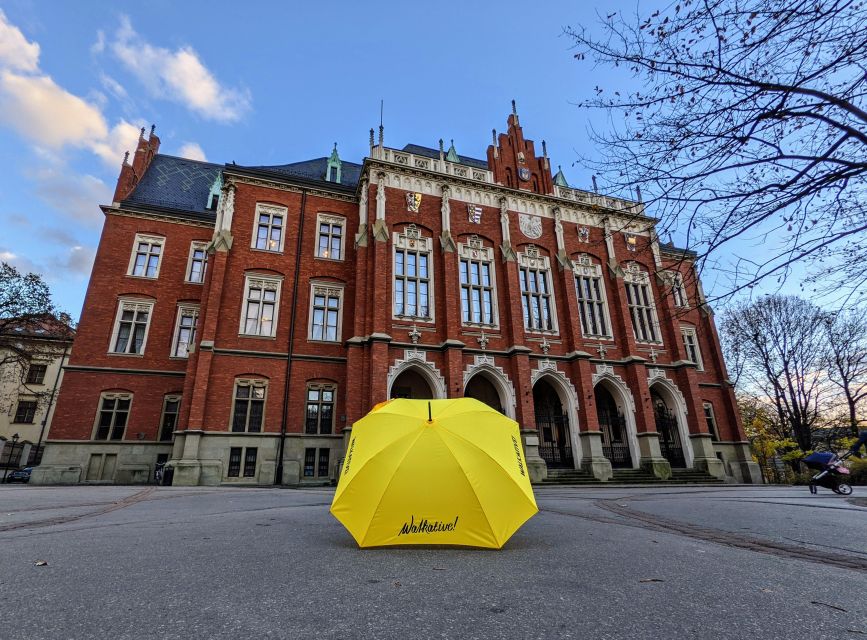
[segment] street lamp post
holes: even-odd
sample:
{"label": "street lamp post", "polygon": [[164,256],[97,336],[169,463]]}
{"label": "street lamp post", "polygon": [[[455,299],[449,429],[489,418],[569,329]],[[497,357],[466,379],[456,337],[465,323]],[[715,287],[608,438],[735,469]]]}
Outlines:
{"label": "street lamp post", "polygon": [[9,464],[11,460],[11,457],[15,450],[16,445],[19,438],[19,434],[15,433],[11,438],[12,444],[12,448],[7,458],[7,462],[4,468],[3,482],[5,485],[8,472]]}

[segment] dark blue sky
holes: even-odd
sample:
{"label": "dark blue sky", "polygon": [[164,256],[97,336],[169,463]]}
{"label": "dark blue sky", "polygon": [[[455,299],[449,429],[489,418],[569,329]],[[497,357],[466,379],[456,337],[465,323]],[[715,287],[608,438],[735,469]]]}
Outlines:
{"label": "dark blue sky", "polygon": [[[379,123],[380,99],[385,101],[385,144],[398,147],[411,142],[435,147],[439,138],[454,139],[458,153],[483,158],[493,128],[503,130],[512,99],[516,99],[526,137],[546,141],[553,165],[561,164],[571,186],[590,188],[590,172],[572,164],[579,153],[592,155],[587,126],[605,127],[605,118],[579,110],[573,103],[590,95],[596,84],[623,89],[631,79],[573,59],[570,40],[561,33],[566,25],[593,27],[597,19],[594,5],[577,2],[341,2],[319,3],[273,2],[40,2],[4,0],[0,20],[0,258],[45,274],[61,307],[78,316],[103,216],[96,205],[110,201],[124,149],[134,144],[137,127],[156,123],[164,154],[203,155],[210,161],[246,164],[278,164],[327,155],[336,141],[342,158],[359,162],[368,151],[368,130]],[[599,11],[634,10],[635,3],[606,2]]]}

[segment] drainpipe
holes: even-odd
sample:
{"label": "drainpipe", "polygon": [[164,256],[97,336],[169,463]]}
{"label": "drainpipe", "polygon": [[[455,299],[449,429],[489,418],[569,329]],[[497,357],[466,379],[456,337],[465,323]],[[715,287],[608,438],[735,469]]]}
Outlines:
{"label": "drainpipe", "polygon": [[283,459],[287,426],[287,418],[290,380],[292,365],[292,353],[294,342],[298,288],[302,251],[302,246],[307,190],[303,189],[302,194],[296,250],[293,287],[291,304],[289,341],[287,353],[280,435],[278,449],[278,454],[274,485],[281,485],[283,478]]}
{"label": "drainpipe", "polygon": [[52,407],[62,371],[69,349],[69,345],[65,345],[60,365],[58,369],[45,415],[42,420],[40,433],[37,444],[37,451],[38,451],[44,436],[47,422]]}

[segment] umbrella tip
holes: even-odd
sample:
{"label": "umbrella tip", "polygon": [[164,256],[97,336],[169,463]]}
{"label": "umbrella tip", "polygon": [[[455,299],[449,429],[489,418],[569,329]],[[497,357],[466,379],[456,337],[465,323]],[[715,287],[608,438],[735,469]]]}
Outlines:
{"label": "umbrella tip", "polygon": [[432,423],[432,415],[431,404],[429,400],[428,402],[428,412],[429,414],[428,423]]}

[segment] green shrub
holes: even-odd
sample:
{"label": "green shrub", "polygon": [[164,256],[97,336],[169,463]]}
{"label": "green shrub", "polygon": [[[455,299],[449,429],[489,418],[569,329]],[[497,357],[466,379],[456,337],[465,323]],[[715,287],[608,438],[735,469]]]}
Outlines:
{"label": "green shrub", "polygon": [[849,483],[853,485],[867,486],[867,459],[850,458],[847,464],[850,470]]}

